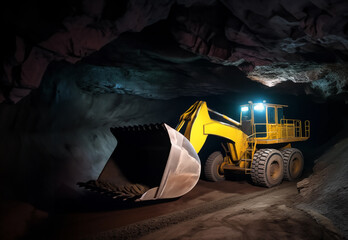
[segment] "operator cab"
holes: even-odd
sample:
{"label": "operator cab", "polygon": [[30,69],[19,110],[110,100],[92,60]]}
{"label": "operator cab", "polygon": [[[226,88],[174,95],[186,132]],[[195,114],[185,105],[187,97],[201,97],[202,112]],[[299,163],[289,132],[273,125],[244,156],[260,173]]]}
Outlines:
{"label": "operator cab", "polygon": [[271,104],[264,101],[261,103],[254,103],[250,101],[247,103],[249,104],[241,105],[240,121],[242,125],[242,131],[249,136],[253,134],[258,138],[262,138],[271,137],[266,134],[270,135],[272,133],[269,131],[274,125],[274,127],[279,124],[282,124],[282,121],[284,118],[283,108],[288,106],[287,105]]}

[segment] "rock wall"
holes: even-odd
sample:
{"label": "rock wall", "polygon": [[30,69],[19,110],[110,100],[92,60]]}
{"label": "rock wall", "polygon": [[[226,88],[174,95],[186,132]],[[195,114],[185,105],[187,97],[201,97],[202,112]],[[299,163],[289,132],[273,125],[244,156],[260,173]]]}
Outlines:
{"label": "rock wall", "polygon": [[[110,127],[163,122],[170,122],[170,118],[174,118],[173,110],[167,109],[168,103],[162,100],[145,99],[138,96],[123,94],[111,94],[95,95],[83,92],[78,87],[75,80],[71,80],[64,71],[55,68],[53,72],[46,73],[44,82],[37,91],[28,98],[15,105],[0,104],[0,154],[1,158],[0,165],[0,188],[3,193],[2,199],[20,199],[41,208],[50,208],[56,204],[56,199],[74,199],[82,192],[75,183],[97,178],[118,142],[110,132]],[[166,115],[160,115],[165,109]]]}
{"label": "rock wall", "polygon": [[[110,0],[53,1],[49,4],[34,0],[28,1],[19,0],[4,3],[2,19],[5,44],[1,46],[4,53],[2,60],[0,101],[17,102],[39,86],[48,65],[54,61],[66,61],[74,64],[127,32],[138,32],[162,19],[168,19],[167,28],[171,30],[175,40],[182,48],[220,64],[237,66],[243,71],[248,73],[251,78],[270,86],[280,81],[298,81],[288,75],[294,68],[301,67],[303,62],[313,65],[318,65],[316,69],[327,68],[320,65],[329,63],[336,68],[346,69],[342,63],[347,61],[347,35],[348,23],[347,18],[348,4],[344,0],[332,2],[328,0],[285,1],[281,0],[264,1],[216,1],[206,0],[176,1],[172,0],[162,1],[119,1],[115,3]],[[310,77],[312,70],[305,67],[298,70],[308,77],[308,81],[320,81],[313,86],[331,85],[333,79],[329,76],[319,79]],[[344,79],[337,92],[347,92],[347,73],[344,69]],[[324,95],[334,92],[324,90]],[[277,63],[283,63],[280,69]]]}

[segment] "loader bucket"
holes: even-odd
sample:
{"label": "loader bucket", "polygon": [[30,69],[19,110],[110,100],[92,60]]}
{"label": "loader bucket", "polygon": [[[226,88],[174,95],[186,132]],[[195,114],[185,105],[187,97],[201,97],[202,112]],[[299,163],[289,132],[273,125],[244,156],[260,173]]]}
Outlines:
{"label": "loader bucket", "polygon": [[77,183],[81,186],[93,191],[96,191],[116,199],[131,199],[139,201],[174,198],[179,197],[187,193],[195,186],[199,179],[201,166],[199,158],[192,145],[182,134],[165,124],[157,124],[155,125],[136,126],[117,128],[111,128],[111,131],[118,141],[117,147],[112,154],[101,173],[96,181],[90,181],[86,183]]}

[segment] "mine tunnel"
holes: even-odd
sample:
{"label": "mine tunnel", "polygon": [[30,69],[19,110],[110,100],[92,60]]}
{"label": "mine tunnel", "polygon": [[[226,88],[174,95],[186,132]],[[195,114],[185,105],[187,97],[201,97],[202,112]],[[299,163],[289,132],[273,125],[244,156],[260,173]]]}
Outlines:
{"label": "mine tunnel", "polygon": [[[0,239],[348,239],[348,233],[348,60],[348,2],[323,0],[283,1],[193,0],[189,1],[87,0],[66,1],[16,0],[2,3],[2,25],[0,100]],[[255,109],[247,103],[286,105],[283,116],[277,115],[273,123],[281,123],[282,119],[301,119],[303,133],[306,119],[310,122],[310,134],[304,134],[303,141],[291,142],[291,149],[299,149],[304,159],[302,175],[288,182],[284,176],[273,186],[260,186],[267,177],[254,175],[257,155],[260,159],[257,171],[263,166],[261,154],[274,153],[282,160],[289,152],[289,145],[283,144],[262,147],[254,142],[245,148],[250,154],[236,159],[244,163],[225,169],[223,181],[211,182],[204,169],[211,153],[221,148],[221,138],[212,135],[207,138],[198,154],[195,143],[176,131],[181,115],[198,101],[204,101],[210,110],[227,116],[222,125],[240,134],[246,145],[249,129],[241,134],[240,111]],[[111,194],[105,181],[123,185]],[[196,177],[176,178],[173,172],[183,176],[185,171],[194,173]],[[120,200],[115,194],[128,188],[128,193]],[[240,147],[231,142],[228,152]],[[193,162],[187,167],[187,159]]]}

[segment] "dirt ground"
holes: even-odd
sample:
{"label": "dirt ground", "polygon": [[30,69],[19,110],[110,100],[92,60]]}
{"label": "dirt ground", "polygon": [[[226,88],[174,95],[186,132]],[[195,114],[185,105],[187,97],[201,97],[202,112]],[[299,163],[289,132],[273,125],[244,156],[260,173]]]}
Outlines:
{"label": "dirt ground", "polygon": [[74,206],[72,211],[64,212],[51,216],[54,220],[52,224],[54,227],[50,231],[55,239],[77,239],[95,235],[101,232],[126,226],[138,222],[177,212],[183,210],[187,210],[204,204],[208,204],[225,198],[244,195],[255,192],[263,192],[265,188],[253,186],[244,179],[237,181],[224,181],[216,183],[200,180],[193,190],[180,198],[167,201],[163,201],[145,202],[138,204],[125,205],[121,203],[105,202],[95,202],[94,199],[81,199],[81,201],[89,201],[82,209],[78,209]]}
{"label": "dirt ground", "polygon": [[[191,198],[186,205],[181,202],[177,202],[180,209],[170,203],[172,212],[154,217],[150,217],[144,220],[99,233],[90,235],[85,235],[83,239],[175,239],[296,239],[341,239],[339,232],[328,219],[315,212],[306,212],[295,207],[295,202],[298,192],[295,183],[284,182],[282,185],[271,189],[260,188],[249,185],[252,188],[256,188],[259,190],[239,193],[225,192],[218,190],[214,190],[205,194]],[[158,209],[165,208],[167,205],[152,205],[149,209]],[[201,181],[197,190],[203,189],[206,182]],[[138,209],[141,216],[144,210]],[[248,182],[238,184],[247,186]],[[233,185],[238,183],[232,182]],[[221,188],[226,187],[220,185]]]}
{"label": "dirt ground", "polygon": [[326,221],[324,226],[320,224],[309,214],[298,209],[293,205],[293,201],[297,193],[296,189],[292,183],[285,183],[277,189],[254,194],[250,194],[237,198],[229,198],[225,199],[227,207],[210,213],[203,214],[199,217],[146,234],[138,238],[143,240],[152,239],[251,239],[340,239],[339,235],[331,223]]}
{"label": "dirt ground", "polygon": [[[244,179],[237,181],[226,181],[214,183],[201,180],[193,190],[181,198],[169,201],[125,205],[108,202],[103,203],[93,198],[81,200],[79,208],[74,203],[71,209],[54,213],[48,216],[46,224],[24,239],[158,239],[341,239],[341,235],[330,221],[317,212],[302,210],[296,207],[297,199],[299,195],[295,183],[284,182],[279,186],[270,189],[254,186]],[[16,217],[8,227],[8,234],[12,225],[19,226]],[[35,211],[31,207],[28,211],[28,219]],[[7,239],[14,239],[7,235]],[[17,235],[12,231],[12,236]],[[18,203],[14,209],[18,209]],[[23,225],[23,229],[28,228]]]}
{"label": "dirt ground", "polygon": [[30,239],[79,239],[98,235],[99,233],[108,231],[122,227],[127,227],[132,224],[167,215],[180,211],[194,208],[198,206],[230,197],[234,197],[246,195],[250,193],[265,191],[265,188],[254,186],[244,179],[240,179],[235,181],[224,181],[216,183],[204,181],[200,180],[193,190],[180,198],[166,201],[153,201],[134,204],[126,204],[105,199],[100,195],[87,192],[88,194],[66,205],[64,204],[50,213],[40,211],[28,203],[8,201],[0,203],[1,212],[0,217],[0,239],[15,239],[19,238]]}

